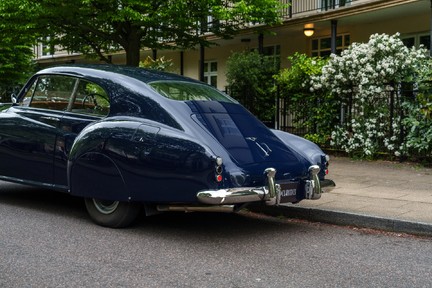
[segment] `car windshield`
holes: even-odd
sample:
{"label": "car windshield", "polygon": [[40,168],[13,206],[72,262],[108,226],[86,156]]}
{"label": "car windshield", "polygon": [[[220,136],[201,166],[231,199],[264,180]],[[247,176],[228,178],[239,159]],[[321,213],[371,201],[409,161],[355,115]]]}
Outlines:
{"label": "car windshield", "polygon": [[150,86],[163,96],[173,100],[184,101],[199,100],[216,101],[236,103],[238,102],[229,96],[210,86],[205,85],[197,83],[186,82],[178,81],[157,81],[149,83]]}

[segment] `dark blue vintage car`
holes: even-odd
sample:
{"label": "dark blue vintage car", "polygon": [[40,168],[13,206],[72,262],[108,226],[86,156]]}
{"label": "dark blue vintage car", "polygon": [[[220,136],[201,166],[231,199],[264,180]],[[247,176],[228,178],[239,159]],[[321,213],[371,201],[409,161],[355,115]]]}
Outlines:
{"label": "dark blue vintage car", "polygon": [[252,202],[272,205],[289,202],[295,203],[305,199],[318,199],[323,191],[334,187],[334,181],[324,180],[329,158],[313,143],[285,132],[269,129],[235,100],[213,88],[200,82],[176,75],[137,68],[105,65],[101,66],[68,66],[45,69],[33,76],[13,100],[14,104],[0,112],[0,179],[53,189],[84,198],[89,215],[98,224],[110,227],[123,227],[129,225],[143,209],[147,215],[167,211],[235,211]]}

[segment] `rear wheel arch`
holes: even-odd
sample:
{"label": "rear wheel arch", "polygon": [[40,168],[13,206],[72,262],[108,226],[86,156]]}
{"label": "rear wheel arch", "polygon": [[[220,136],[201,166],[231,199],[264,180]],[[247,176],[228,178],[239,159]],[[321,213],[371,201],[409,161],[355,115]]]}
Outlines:
{"label": "rear wheel arch", "polygon": [[107,156],[99,152],[89,152],[82,155],[70,166],[69,177],[71,195],[79,196],[84,198],[87,211],[94,222],[99,225],[114,228],[119,228],[128,226],[137,218],[142,208],[142,203],[130,202],[130,195],[124,181],[120,171],[114,161]]}
{"label": "rear wheel arch", "polygon": [[128,201],[130,196],[120,171],[114,161],[106,155],[100,152],[88,152],[83,154],[69,165],[69,185],[71,194],[76,196],[87,197],[91,197],[110,200]]}

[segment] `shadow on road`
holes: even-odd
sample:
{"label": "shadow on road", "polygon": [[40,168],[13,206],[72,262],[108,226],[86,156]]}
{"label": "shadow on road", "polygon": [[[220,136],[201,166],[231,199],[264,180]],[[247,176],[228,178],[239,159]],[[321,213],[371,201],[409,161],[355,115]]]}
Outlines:
{"label": "shadow on road", "polygon": [[[172,212],[146,217],[144,214],[139,217],[132,227],[125,229],[124,233],[143,234],[149,235],[153,233],[159,234],[161,233],[166,234],[167,237],[175,235],[182,235],[182,237],[214,237],[218,238],[223,237],[254,237],[258,234],[289,229],[298,229],[300,224],[286,220],[254,213],[245,210],[238,213],[198,213],[200,212],[188,213]],[[100,227],[92,223],[85,209],[84,202],[81,198],[71,196],[67,194],[51,190],[31,187],[12,183],[0,182],[0,205],[14,206],[21,209],[30,210],[51,214],[61,218],[79,218],[81,225],[95,225],[94,229],[110,229]]]}
{"label": "shadow on road", "polygon": [[47,213],[64,215],[69,214],[82,217],[86,212],[84,206],[83,200],[79,198],[71,196],[65,193],[42,188],[37,188],[29,186],[0,181],[0,204],[19,207],[32,210],[43,211]]}
{"label": "shadow on road", "polygon": [[314,225],[306,223],[303,227],[299,222],[292,222],[286,219],[280,219],[246,211],[242,211],[238,213],[201,213],[197,212],[189,213],[168,213],[147,217],[142,217],[136,222],[134,227],[130,228],[145,234],[153,232],[160,234],[164,234],[168,237],[175,235],[183,239],[188,238],[197,240],[201,238],[216,242],[223,238],[238,239],[238,240],[251,241],[262,236],[271,237],[270,235],[274,233],[287,232],[290,230],[308,230],[307,226]]}

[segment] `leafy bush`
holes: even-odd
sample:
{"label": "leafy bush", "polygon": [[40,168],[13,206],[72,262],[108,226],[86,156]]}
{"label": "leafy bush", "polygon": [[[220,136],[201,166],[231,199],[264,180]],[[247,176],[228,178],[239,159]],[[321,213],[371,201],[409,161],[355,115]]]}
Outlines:
{"label": "leafy bush", "polygon": [[171,59],[165,60],[164,56],[160,57],[161,58],[154,59],[149,56],[147,56],[147,58],[139,63],[139,67],[141,68],[145,68],[150,69],[161,71],[171,71],[169,70],[173,68],[173,63]]}
{"label": "leafy bush", "polygon": [[301,126],[307,130],[306,138],[320,145],[327,145],[329,141],[331,132],[338,120],[338,112],[339,106],[333,94],[323,90],[311,92],[310,83],[313,77],[320,77],[323,66],[327,63],[327,60],[319,57],[309,57],[304,54],[296,53],[288,58],[291,64],[289,68],[281,70],[279,74],[274,76],[279,89],[281,98],[284,99],[289,106],[289,112],[293,117],[293,125]]}
{"label": "leafy bush", "polygon": [[414,101],[405,101],[403,105],[407,112],[407,114],[402,121],[406,134],[404,146],[404,151],[408,154],[413,155],[418,158],[432,158],[432,82],[427,82],[425,83],[420,83],[419,92],[416,96]]}
{"label": "leafy bush", "polygon": [[278,68],[273,57],[264,56],[256,52],[238,52],[231,55],[227,61],[227,80],[231,96],[235,98],[257,117],[263,121],[269,122],[273,120],[275,113],[275,95],[273,75],[277,74]]}

